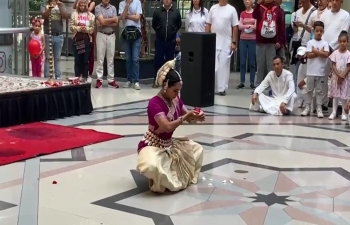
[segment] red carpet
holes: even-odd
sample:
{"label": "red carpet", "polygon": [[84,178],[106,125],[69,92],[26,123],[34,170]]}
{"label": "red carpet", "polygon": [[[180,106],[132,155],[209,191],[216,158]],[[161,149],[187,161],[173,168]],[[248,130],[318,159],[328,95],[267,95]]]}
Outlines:
{"label": "red carpet", "polygon": [[32,123],[23,125],[5,128],[0,128],[0,165],[8,164],[35,157],[54,153],[66,150],[72,149],[110,140],[121,138],[122,136],[113,134],[98,132],[93,130],[89,130],[57,125],[42,123]]}

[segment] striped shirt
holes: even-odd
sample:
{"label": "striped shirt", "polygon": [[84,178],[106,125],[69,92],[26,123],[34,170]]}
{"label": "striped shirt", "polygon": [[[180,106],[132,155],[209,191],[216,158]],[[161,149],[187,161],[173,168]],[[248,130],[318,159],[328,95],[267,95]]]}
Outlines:
{"label": "striped shirt", "polygon": [[241,31],[240,39],[245,40],[255,40],[256,38],[256,21],[252,16],[252,12],[250,12],[242,11],[240,15],[239,28]]}

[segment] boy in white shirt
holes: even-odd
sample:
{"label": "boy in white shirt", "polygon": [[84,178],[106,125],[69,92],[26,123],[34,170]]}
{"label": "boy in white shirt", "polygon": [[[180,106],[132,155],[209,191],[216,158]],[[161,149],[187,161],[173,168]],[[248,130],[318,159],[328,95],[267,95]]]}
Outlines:
{"label": "boy in white shirt", "polygon": [[311,105],[313,92],[315,91],[316,103],[316,107],[317,117],[322,118],[324,117],[322,112],[323,92],[324,85],[326,85],[324,77],[326,73],[327,61],[329,54],[329,47],[328,42],[322,40],[322,36],[324,31],[324,23],[320,21],[315,21],[313,28],[314,28],[314,39],[308,41],[307,46],[307,54],[306,52],[307,60],[307,70],[306,74],[307,82],[306,84],[307,88],[307,92],[305,102],[305,108],[301,114],[302,116],[306,116],[310,115]]}

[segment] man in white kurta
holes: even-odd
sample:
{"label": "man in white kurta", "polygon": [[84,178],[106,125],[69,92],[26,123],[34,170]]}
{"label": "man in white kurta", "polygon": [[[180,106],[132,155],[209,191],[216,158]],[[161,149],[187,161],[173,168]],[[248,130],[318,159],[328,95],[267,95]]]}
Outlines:
{"label": "man in white kurta", "polygon": [[[346,31],[348,32],[350,24],[350,17],[349,13],[341,8],[342,6],[343,0],[332,0],[332,9],[324,11],[320,17],[320,21],[324,22],[324,33],[322,39],[329,43],[330,53],[339,48],[338,41],[338,37],[341,31]],[[329,101],[328,98],[328,85],[324,85],[323,96],[323,106],[327,106]],[[326,72],[330,71],[330,68],[326,68]],[[326,79],[329,76],[325,76]],[[330,60],[329,63],[330,66]]]}
{"label": "man in white kurta", "polygon": [[[283,69],[282,58],[278,56],[275,56],[273,62],[274,70],[269,72],[265,78],[262,82],[254,91],[252,96],[252,100],[249,110],[263,112],[273,115],[286,115],[290,114],[293,110],[295,101],[297,97],[295,91],[295,87],[293,75],[290,71]],[[262,93],[269,87],[270,87],[272,91],[272,98]]]}
{"label": "man in white kurta", "polygon": [[215,92],[222,96],[226,95],[226,91],[228,87],[229,78],[230,72],[230,66],[231,58],[232,54],[236,49],[238,34],[238,27],[239,21],[236,9],[229,4],[227,0],[219,0],[219,3],[212,6],[209,12],[206,22],[206,32],[216,33],[216,50],[215,73]]}

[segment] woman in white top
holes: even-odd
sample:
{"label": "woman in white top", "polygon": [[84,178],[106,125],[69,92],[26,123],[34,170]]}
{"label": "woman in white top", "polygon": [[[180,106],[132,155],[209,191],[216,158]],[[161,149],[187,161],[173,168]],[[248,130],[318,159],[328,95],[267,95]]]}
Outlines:
{"label": "woman in white top", "polygon": [[188,32],[205,32],[205,27],[206,19],[208,14],[208,10],[207,9],[203,7],[203,0],[192,0],[190,9],[186,12],[185,19],[185,30]]}

